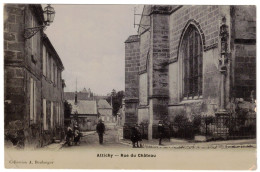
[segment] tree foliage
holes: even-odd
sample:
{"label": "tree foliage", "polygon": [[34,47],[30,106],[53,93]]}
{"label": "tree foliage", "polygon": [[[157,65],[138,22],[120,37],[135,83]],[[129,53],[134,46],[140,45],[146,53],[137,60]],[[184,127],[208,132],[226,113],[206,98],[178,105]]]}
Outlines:
{"label": "tree foliage", "polygon": [[64,117],[65,119],[69,119],[70,117],[70,116],[72,109],[72,105],[65,100],[64,105]]}
{"label": "tree foliage", "polygon": [[122,100],[124,97],[124,91],[118,91],[117,93],[115,89],[113,89],[110,95],[111,96],[108,96],[106,100],[107,100],[110,105],[111,103],[111,99],[112,101],[113,111],[113,115],[116,116],[119,110],[122,106]]}

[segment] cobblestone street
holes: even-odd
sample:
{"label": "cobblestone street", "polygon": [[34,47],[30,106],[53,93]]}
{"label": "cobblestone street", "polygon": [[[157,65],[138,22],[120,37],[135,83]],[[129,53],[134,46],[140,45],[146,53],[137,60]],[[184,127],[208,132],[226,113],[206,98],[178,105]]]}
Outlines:
{"label": "cobblestone street", "polygon": [[[133,169],[143,169],[145,161],[149,159],[149,162],[152,168],[170,169],[168,168],[192,170],[193,169],[217,169],[221,170],[236,169],[256,169],[256,147],[232,147],[224,149],[220,148],[208,148],[204,147],[196,148],[185,148],[185,144],[183,148],[177,148],[169,147],[168,143],[160,147],[161,148],[147,146],[144,148],[132,148],[130,140],[121,140],[119,142],[117,130],[107,130],[104,136],[104,144],[100,145],[98,141],[98,134],[95,132],[83,132],[84,137],[83,137],[79,146],[69,146],[65,145],[60,149],[61,143],[52,144],[44,148],[27,152],[29,161],[31,157],[36,157],[40,152],[39,160],[49,161],[53,161],[57,167],[64,168],[72,168],[69,164],[77,164],[77,168],[94,168],[97,162],[94,160],[98,160],[101,165],[98,169],[111,168],[117,168],[119,160],[122,167],[128,167],[129,163],[137,164],[136,166],[132,166]],[[8,158],[13,157],[20,157],[23,152],[19,152],[9,149],[5,154]],[[235,145],[238,144],[250,144],[255,145],[253,140],[237,140]],[[144,140],[144,144],[151,145],[155,145],[157,140],[150,141]],[[189,144],[201,145],[201,144],[205,145],[214,144],[214,142],[206,142],[202,143],[191,143]],[[222,142],[215,142],[215,144],[221,144],[225,145],[231,141],[224,141]],[[158,158],[142,158],[146,155],[152,155]],[[169,164],[166,166],[160,166],[161,163]],[[121,144],[126,141],[129,144]],[[136,158],[130,156],[135,154]],[[240,163],[240,167],[236,165]]]}
{"label": "cobblestone street", "polygon": [[[104,140],[102,141],[105,142],[101,145],[99,144],[99,140],[98,135],[96,132],[92,134],[87,135],[81,138],[81,142],[79,146],[74,146],[68,147],[67,145],[62,148],[64,150],[72,150],[86,148],[113,148],[130,147],[119,143],[118,136],[118,132],[115,128],[115,130],[110,130],[106,131],[103,137]],[[85,135],[84,132],[83,135]]]}

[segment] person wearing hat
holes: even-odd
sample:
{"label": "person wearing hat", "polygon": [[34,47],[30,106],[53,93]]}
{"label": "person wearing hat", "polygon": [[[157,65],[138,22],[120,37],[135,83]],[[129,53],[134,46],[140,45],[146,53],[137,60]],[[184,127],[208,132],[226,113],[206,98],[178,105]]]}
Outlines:
{"label": "person wearing hat", "polygon": [[159,145],[162,145],[161,141],[162,143],[162,139],[164,134],[164,126],[162,121],[159,121],[158,126],[159,140]]}
{"label": "person wearing hat", "polygon": [[133,147],[134,148],[138,147],[138,131],[136,127],[136,125],[135,125],[131,127],[131,139]]}
{"label": "person wearing hat", "polygon": [[79,126],[78,127],[77,122],[74,127],[74,144],[76,145],[81,142],[80,141],[81,136]]}
{"label": "person wearing hat", "polygon": [[99,122],[96,127],[96,130],[99,136],[99,143],[102,144],[103,144],[103,135],[105,131],[105,125],[103,123],[102,119],[100,119]]}

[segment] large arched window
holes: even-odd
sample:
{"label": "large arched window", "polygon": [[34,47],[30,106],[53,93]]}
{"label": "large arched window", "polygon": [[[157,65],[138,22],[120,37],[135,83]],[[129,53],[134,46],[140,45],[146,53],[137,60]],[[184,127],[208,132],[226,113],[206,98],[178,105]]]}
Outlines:
{"label": "large arched window", "polygon": [[201,97],[202,95],[202,71],[203,67],[202,56],[202,43],[200,35],[197,29],[192,25],[190,25],[186,31],[183,38],[180,53],[181,53],[180,66],[181,72],[180,70],[182,82],[181,85],[182,89],[181,91],[182,95],[182,99],[186,100],[189,99],[197,99]]}

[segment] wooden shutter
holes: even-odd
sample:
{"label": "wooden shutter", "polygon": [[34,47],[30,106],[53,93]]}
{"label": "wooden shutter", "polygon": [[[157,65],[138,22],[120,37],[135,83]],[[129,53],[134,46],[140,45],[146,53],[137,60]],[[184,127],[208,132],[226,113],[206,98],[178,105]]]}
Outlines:
{"label": "wooden shutter", "polygon": [[49,129],[47,127],[47,114],[46,111],[47,113],[46,108],[46,99],[43,99],[43,129],[45,130]]}

